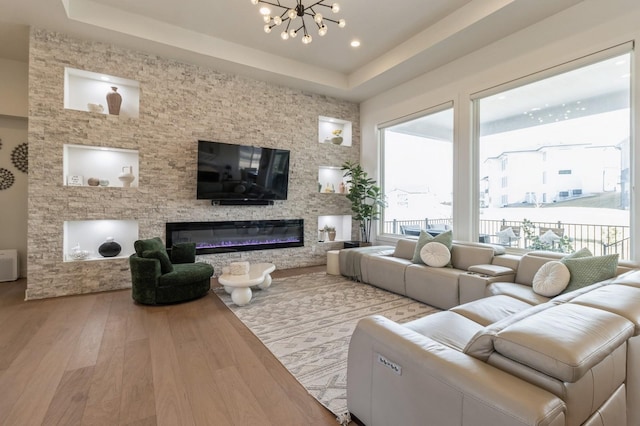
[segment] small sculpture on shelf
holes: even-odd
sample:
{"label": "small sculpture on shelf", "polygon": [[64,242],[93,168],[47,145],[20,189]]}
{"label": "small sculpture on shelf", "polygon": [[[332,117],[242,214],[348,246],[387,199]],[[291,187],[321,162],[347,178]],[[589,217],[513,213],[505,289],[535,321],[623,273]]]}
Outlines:
{"label": "small sculpture on shelf", "polygon": [[119,115],[121,105],[122,101],[122,97],[117,91],[118,88],[115,86],[111,86],[112,91],[107,94],[106,96],[109,114],[114,115]]}
{"label": "small sculpture on shelf", "polygon": [[101,256],[106,257],[114,257],[121,253],[121,245],[114,241],[114,237],[107,237],[104,243],[99,246],[98,251]]}
{"label": "small sculpture on shelf", "polygon": [[337,129],[332,132],[334,136],[331,138],[331,142],[334,144],[338,145],[342,144],[343,140],[343,139],[342,135],[341,137],[342,131],[341,129]]}
{"label": "small sculpture on shelf", "polygon": [[118,177],[119,180],[123,183],[123,187],[131,187],[131,183],[135,180],[135,177],[132,172],[133,172],[132,166],[126,166],[122,167],[122,172]]}
{"label": "small sculpture on shelf", "polygon": [[90,255],[90,252],[86,250],[82,250],[79,243],[77,245],[72,248],[70,253],[69,256],[72,260],[83,260],[87,259]]}

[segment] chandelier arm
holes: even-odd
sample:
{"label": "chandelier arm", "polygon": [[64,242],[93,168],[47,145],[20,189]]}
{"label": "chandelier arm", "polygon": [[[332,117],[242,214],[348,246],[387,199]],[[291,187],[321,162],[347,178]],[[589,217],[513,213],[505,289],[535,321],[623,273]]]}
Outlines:
{"label": "chandelier arm", "polygon": [[329,18],[323,17],[322,21],[329,21],[339,25],[339,21]]}
{"label": "chandelier arm", "polygon": [[274,3],[269,1],[261,0],[259,0],[259,3],[262,3],[277,7],[279,7],[285,10],[285,14],[289,9],[289,8],[280,4],[279,0],[278,3]]}

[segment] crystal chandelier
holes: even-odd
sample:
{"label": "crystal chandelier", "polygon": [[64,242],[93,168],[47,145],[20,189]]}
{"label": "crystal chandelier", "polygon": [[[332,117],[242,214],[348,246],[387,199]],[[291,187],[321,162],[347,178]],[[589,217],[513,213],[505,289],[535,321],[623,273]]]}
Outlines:
{"label": "crystal chandelier", "polygon": [[[302,43],[307,44],[311,43],[313,37],[309,34],[307,25],[305,21],[305,16],[311,16],[318,30],[318,35],[325,36],[328,30],[325,21],[333,22],[341,28],[345,27],[346,23],[344,19],[336,20],[324,17],[320,12],[324,8],[330,9],[334,14],[340,11],[339,3],[325,4],[325,0],[315,1],[309,6],[304,6],[301,0],[296,0],[296,5],[292,7],[281,4],[281,0],[276,0],[276,3],[263,0],[250,0],[252,4],[264,3],[281,9],[276,12],[281,13],[271,16],[271,11],[267,8],[261,9],[265,23],[264,30],[266,33],[270,33],[274,27],[286,25],[280,35],[283,40],[296,37],[301,29],[303,33]],[[298,27],[296,18],[300,17],[300,24]]]}

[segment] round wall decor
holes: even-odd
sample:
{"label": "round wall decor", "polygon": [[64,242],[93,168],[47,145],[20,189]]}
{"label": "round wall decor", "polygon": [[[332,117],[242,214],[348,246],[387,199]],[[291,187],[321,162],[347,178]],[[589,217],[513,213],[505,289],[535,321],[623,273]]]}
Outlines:
{"label": "round wall decor", "polygon": [[14,184],[15,180],[14,174],[10,171],[4,168],[0,168],[0,190],[4,190],[9,188]]}
{"label": "round wall decor", "polygon": [[19,170],[24,173],[28,173],[28,147],[27,143],[22,143],[14,148],[11,155],[12,162],[15,167]]}

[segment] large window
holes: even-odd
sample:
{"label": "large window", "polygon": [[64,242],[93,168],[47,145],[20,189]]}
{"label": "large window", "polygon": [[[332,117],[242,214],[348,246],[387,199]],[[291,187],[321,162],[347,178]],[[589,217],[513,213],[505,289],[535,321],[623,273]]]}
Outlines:
{"label": "large window", "polygon": [[546,249],[568,252],[587,246],[594,254],[619,253],[621,258],[630,258],[630,108],[631,54],[624,54],[564,73],[478,98],[473,102],[479,121],[479,224],[480,240],[526,249]]}
{"label": "large window", "polygon": [[435,233],[451,227],[453,197],[452,193],[453,169],[453,109],[449,107],[420,117],[386,127],[381,129],[382,151],[382,187],[387,205],[383,212],[383,233],[391,234],[418,235],[420,229],[428,229]]}

